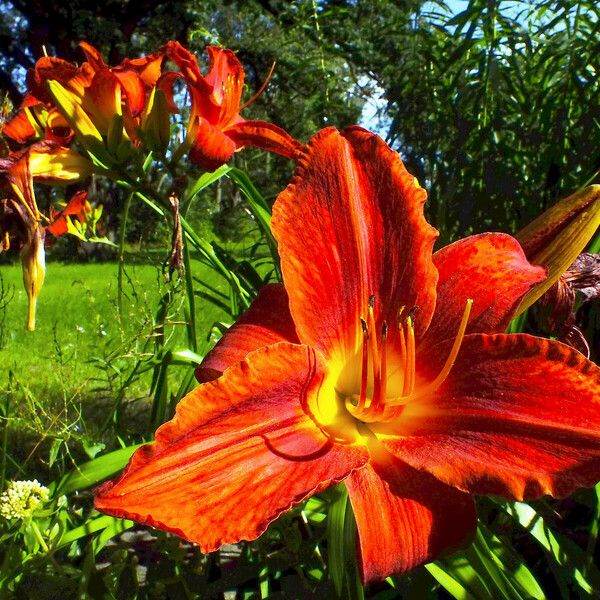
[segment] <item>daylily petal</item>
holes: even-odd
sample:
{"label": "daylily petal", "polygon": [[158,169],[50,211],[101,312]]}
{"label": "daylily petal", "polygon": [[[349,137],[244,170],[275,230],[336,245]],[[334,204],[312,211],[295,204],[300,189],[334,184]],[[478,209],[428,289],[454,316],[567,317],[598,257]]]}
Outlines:
{"label": "daylily petal", "polygon": [[115,69],[116,73],[121,68],[125,71],[132,70],[136,72],[140,77],[145,85],[149,88],[154,87],[161,75],[162,65],[164,58],[164,51],[159,51],[149,55],[135,59],[124,59],[122,66]]}
{"label": "daylily petal", "polygon": [[253,146],[291,159],[298,160],[304,151],[304,146],[289,135],[285,130],[271,123],[260,121],[248,121],[240,120],[234,125],[225,130],[226,135],[234,141],[238,150],[246,146]]}
{"label": "daylily petal", "polygon": [[103,159],[106,164],[110,164],[110,157],[107,155],[102,136],[95,124],[86,112],[81,105],[81,99],[60,84],[56,81],[52,80],[48,82],[48,87],[55,104],[69,124],[71,128],[75,131],[79,140],[84,146],[89,151],[97,157],[101,162]]}
{"label": "daylily petal", "polygon": [[34,69],[29,70],[27,80],[28,88],[34,96],[47,103],[52,102],[52,97],[48,93],[47,86],[47,82],[52,81],[56,81],[69,90],[80,103],[86,88],[90,86],[95,71],[90,64],[85,63],[80,67],[67,61],[53,57],[42,57],[37,62]]}
{"label": "daylily petal", "polygon": [[584,249],[600,226],[600,185],[591,185],[558,202],[519,232],[515,236],[520,243],[528,259],[533,263],[542,265],[548,268],[548,276],[546,280],[533,288],[522,301],[519,312],[523,312],[551,287]]}
{"label": "daylily petal", "polygon": [[[188,87],[192,103],[190,115],[190,122],[195,123],[196,116],[200,114],[215,123],[218,119],[219,109],[212,100],[212,87],[207,81],[200,71],[196,57],[177,42],[171,41],[164,46],[163,50],[168,58],[174,62],[180,70],[180,74],[184,79]],[[162,76],[160,81],[166,86],[172,87],[174,78],[169,74],[173,72],[167,72]],[[167,92],[167,99],[171,98]]]}
{"label": "daylily petal", "polygon": [[231,50],[212,46],[206,48],[209,58],[209,71],[205,78],[207,83],[212,87],[211,97],[216,106],[220,107],[218,119],[221,126],[226,126],[234,120],[238,113],[243,90],[245,74],[241,63]]}
{"label": "daylily petal", "polygon": [[127,101],[127,105],[132,116],[136,117],[143,111],[145,104],[145,92],[144,83],[140,76],[134,70],[118,70],[114,69],[113,73],[121,85],[125,94]]}
{"label": "daylily petal", "polygon": [[[272,227],[279,246],[284,281],[290,297],[290,308],[300,340],[330,357],[337,352],[355,355],[362,338],[359,318],[367,316],[369,297],[374,294],[377,329],[385,320],[394,326],[397,322],[399,308],[418,306],[417,337],[427,328],[434,308],[437,273],[432,261],[432,245],[438,233],[424,219],[423,210],[426,194],[404,167],[399,157],[377,136],[357,126],[341,133],[331,127],[321,131],[308,144],[306,155],[301,161],[292,184],[278,197],[273,210]],[[389,341],[394,344],[397,327],[391,326]]]}
{"label": "daylily petal", "polygon": [[52,222],[44,229],[56,237],[66,234],[68,231],[68,216],[75,216],[81,222],[85,222],[85,215],[92,210],[87,199],[87,192],[84,190],[80,190],[73,196],[64,209],[55,215],[51,216]]}
{"label": "daylily petal", "polygon": [[179,113],[180,111],[174,100],[173,86],[176,80],[183,76],[179,73],[171,71],[163,74],[159,79],[156,87],[164,93],[169,111],[173,113]]}
{"label": "daylily petal", "polygon": [[83,107],[91,117],[94,125],[101,133],[106,134],[115,115],[122,115],[122,88],[119,80],[110,70],[106,69],[96,73],[92,81],[92,84],[84,97]]}
{"label": "daylily petal", "polygon": [[342,479],[367,461],[366,447],[332,444],[302,409],[305,400],[319,392],[324,367],[317,353],[306,347],[283,343],[261,349],[247,356],[244,362],[229,369],[217,380],[200,386],[179,403],[176,417],[157,431],[155,443],[137,451],[123,475],[116,482],[106,484],[97,491],[96,507],[106,513],[121,517],[127,517],[168,530],[199,544],[204,552],[213,551],[223,544],[257,538],[278,515],[303,499]]}
{"label": "daylily petal", "polygon": [[86,42],[83,41],[79,43],[79,46],[85,54],[87,62],[91,65],[93,69],[97,72],[108,68],[108,66],[105,62],[103,58],[101,53],[94,47]]}
{"label": "daylily petal", "polygon": [[205,91],[210,91],[209,86],[200,71],[196,57],[186,49],[178,41],[169,41],[163,48],[165,55],[176,64],[185,80],[190,84],[194,86],[198,84],[204,87]]}
{"label": "daylily petal", "polygon": [[2,125],[1,131],[2,135],[7,137],[21,144],[24,144],[32,139],[43,135],[43,130],[36,121],[32,112],[32,107],[21,107],[13,118]]}
{"label": "daylily petal", "polygon": [[289,309],[287,292],[282,284],[269,284],[261,289],[257,297],[248,309],[223,336],[216,345],[206,356],[196,371],[196,378],[202,383],[213,380],[218,377],[229,367],[242,361],[247,354],[262,347],[284,341],[292,343],[299,343]]}
{"label": "daylily petal", "polygon": [[234,153],[236,148],[235,143],[220,130],[212,125],[204,118],[198,116],[197,123],[197,127],[193,130],[194,140],[189,155],[192,161],[208,171],[213,171],[230,160]]}
{"label": "daylily petal", "polygon": [[385,461],[381,460],[351,474],[345,481],[357,523],[361,563],[361,573],[364,584],[380,581],[391,575],[400,574],[437,558],[444,553],[467,545],[474,533],[477,521],[475,507],[472,497],[442,483],[430,474],[418,471],[389,455]]}
{"label": "daylily petal", "polygon": [[31,176],[38,182],[53,184],[63,184],[84,179],[91,175],[93,171],[93,166],[91,162],[73,149],[64,147],[48,142],[40,142],[28,148]]}
{"label": "daylily petal", "polygon": [[10,186],[26,212],[19,211],[33,228],[39,220],[39,215],[35,198],[33,183],[31,163],[31,149],[45,144],[42,142],[34,145],[27,149],[9,154],[8,158],[0,159],[0,173],[2,177]]}
{"label": "daylily petal", "polygon": [[[379,425],[379,437],[390,452],[418,469],[426,470],[448,484],[473,493],[500,495],[512,499],[534,499],[546,494],[558,497],[566,496],[576,488],[594,485],[600,476],[600,369],[575,350],[561,343],[525,335],[497,335],[469,335],[464,338],[458,358],[448,378],[435,393],[407,404],[396,423]],[[433,375],[440,365],[432,363],[429,367]],[[401,437],[388,436],[393,428]],[[444,361],[444,353],[440,353],[439,362]]]}
{"label": "daylily petal", "polygon": [[546,270],[542,267],[531,265],[527,260],[518,242],[509,235],[498,233],[486,233],[466,238],[445,247],[434,254],[433,260],[439,274],[436,309],[422,346],[426,348],[438,342],[450,339],[455,336],[464,311],[467,298],[474,300],[466,333],[503,333],[525,294],[534,286],[546,278]]}

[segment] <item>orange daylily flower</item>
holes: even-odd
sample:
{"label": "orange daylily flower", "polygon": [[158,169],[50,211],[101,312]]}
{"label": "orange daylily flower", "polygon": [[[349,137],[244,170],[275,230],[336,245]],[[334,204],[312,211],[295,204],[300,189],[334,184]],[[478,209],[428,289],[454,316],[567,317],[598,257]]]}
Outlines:
{"label": "orange daylily flower", "polygon": [[98,489],[95,504],[101,511],[171,531],[199,544],[206,553],[224,544],[257,538],[275,518],[294,504],[344,479],[356,517],[362,578],[366,584],[412,568],[470,541],[477,523],[472,494],[493,494],[515,500],[567,495],[579,486],[590,486],[600,479],[600,369],[572,348],[551,340],[503,333],[525,294],[547,276],[545,268],[529,264],[518,242],[509,235],[493,233],[472,236],[432,253],[437,231],[424,220],[425,193],[392,150],[379,137],[356,126],[341,133],[330,127],[312,139],[291,183],[275,202],[272,225],[279,246],[284,283],[266,286],[245,315],[223,337],[197,371],[202,384],[179,403],[175,418],[158,429],[155,442],[138,449],[122,476]]}
{"label": "orange daylily flower", "polygon": [[114,116],[123,114],[128,135],[133,136],[150,90],[154,87],[160,75],[163,56],[160,52],[137,59],[125,59],[119,66],[113,67],[108,66],[99,52],[89,44],[81,41],[80,46],[88,60],[79,66],[56,57],[42,57],[29,72],[27,81],[29,93],[16,116],[2,127],[2,134],[20,143],[42,137],[63,143],[73,137],[69,124],[54,105],[55,101],[47,88],[48,81],[57,81],[91,118],[97,129],[104,134],[108,132]]}
{"label": "orange daylily flower", "polygon": [[45,139],[66,146],[72,141],[74,135],[65,119],[56,108],[47,106],[33,95],[28,93],[14,117],[3,124],[1,130],[2,135],[8,140],[22,145],[37,140]]}
{"label": "orange daylily flower", "polygon": [[244,120],[238,113],[256,98],[240,106],[245,76],[242,64],[231,50],[210,46],[206,48],[209,58],[209,70],[206,76],[201,74],[196,57],[177,42],[171,40],[164,48],[165,55],[178,66],[180,72],[166,72],[158,85],[165,92],[172,112],[179,112],[173,100],[173,82],[181,76],[186,82],[191,99],[191,112],[188,124],[186,144],[190,147],[189,155],[192,161],[209,171],[214,170],[231,159],[235,152],[246,146],[254,146],[295,160],[304,147],[282,129],[270,123],[256,120]]}

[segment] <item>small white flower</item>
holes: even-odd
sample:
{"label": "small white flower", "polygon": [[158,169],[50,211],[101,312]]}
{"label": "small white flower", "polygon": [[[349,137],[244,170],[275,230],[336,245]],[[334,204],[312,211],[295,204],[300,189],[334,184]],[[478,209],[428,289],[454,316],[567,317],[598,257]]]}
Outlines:
{"label": "small white flower", "polygon": [[30,516],[37,507],[48,500],[49,494],[48,488],[42,485],[36,480],[31,481],[27,480],[23,481],[10,481],[7,488],[0,496],[0,517],[7,519],[24,519]]}

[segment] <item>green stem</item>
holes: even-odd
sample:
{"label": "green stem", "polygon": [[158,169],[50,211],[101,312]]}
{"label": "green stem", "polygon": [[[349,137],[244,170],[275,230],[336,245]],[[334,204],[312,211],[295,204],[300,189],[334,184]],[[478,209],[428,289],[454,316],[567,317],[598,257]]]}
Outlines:
{"label": "green stem", "polygon": [[36,523],[32,519],[31,524],[31,526],[35,536],[40,545],[45,553],[47,554],[49,553],[49,549],[45,541],[42,536],[40,531]]}
{"label": "green stem", "polygon": [[118,276],[117,307],[119,320],[122,321],[122,288],[124,268],[124,249],[126,237],[126,228],[132,199],[134,195],[132,191],[127,197],[123,211],[119,240],[119,255]]}
{"label": "green stem", "polygon": [[[249,295],[242,287],[237,276],[226,268],[226,266],[219,260],[210,244],[198,236],[183,216],[179,218],[184,232],[196,249],[202,256],[212,264],[213,268],[222,275],[240,298],[244,299],[246,303],[249,301]],[[163,216],[167,213],[165,200],[158,194],[135,181],[125,174],[121,174],[121,179],[116,181],[117,184],[130,190],[141,199],[159,215]]]}

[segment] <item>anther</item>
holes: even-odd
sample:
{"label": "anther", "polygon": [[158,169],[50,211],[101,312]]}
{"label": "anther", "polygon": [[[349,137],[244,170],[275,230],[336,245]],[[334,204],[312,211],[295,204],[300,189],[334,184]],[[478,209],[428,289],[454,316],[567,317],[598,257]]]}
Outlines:
{"label": "anther", "polygon": [[368,329],[367,322],[361,316],[360,321],[363,333],[364,334],[367,336],[368,336]]}
{"label": "anther", "polygon": [[[468,299],[466,303],[459,327],[451,349],[441,370],[434,380],[422,387],[414,394],[414,388],[415,365],[414,330],[411,319],[407,319],[406,356],[405,367],[404,371],[405,375],[403,386],[403,392],[401,396],[387,400],[386,404],[392,408],[406,404],[420,397],[431,393],[438,389],[447,378],[457,358],[466,331],[473,302],[473,299]],[[400,341],[402,354],[403,350],[404,342],[401,329]],[[393,418],[393,413],[387,415],[386,419]]]}
{"label": "anther", "polygon": [[416,305],[412,307],[408,312],[407,318],[410,318],[414,324],[416,314],[420,311],[418,310],[420,310],[418,305]]}

